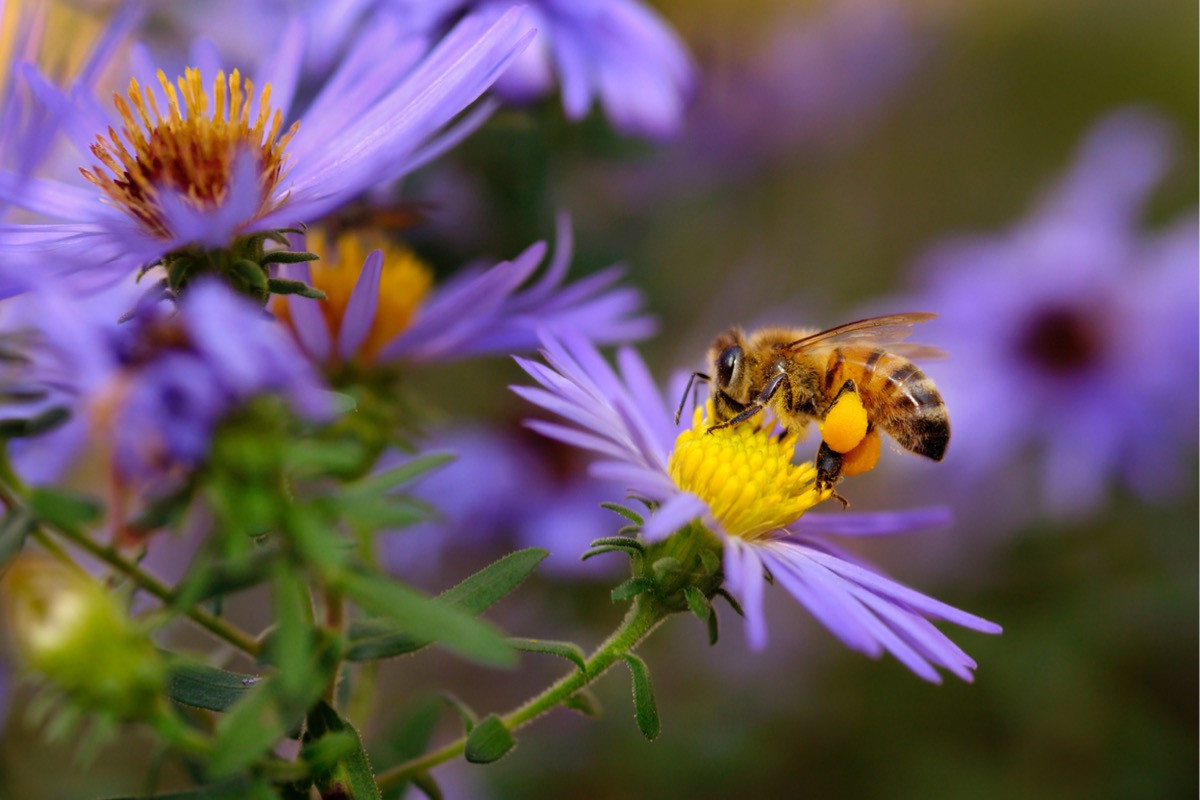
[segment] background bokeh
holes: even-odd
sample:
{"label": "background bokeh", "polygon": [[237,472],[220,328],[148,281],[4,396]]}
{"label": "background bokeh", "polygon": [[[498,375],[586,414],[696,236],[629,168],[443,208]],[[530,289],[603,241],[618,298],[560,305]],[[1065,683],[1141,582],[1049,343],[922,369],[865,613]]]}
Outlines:
{"label": "background bokeh", "polygon": [[[820,2],[671,0],[655,4],[692,48],[702,70],[700,87],[681,137],[661,145],[623,139],[597,114],[574,126],[562,118],[556,99],[527,110],[505,110],[458,150],[408,181],[403,196],[428,203],[429,220],[411,234],[417,250],[443,273],[482,255],[507,257],[553,232],[554,213],[569,210],[575,228],[577,272],[623,262],[661,321],[660,334],[641,348],[663,381],[675,370],[700,368],[712,334],[729,325],[771,321],[823,327],[843,322],[887,298],[914,291],[913,265],[933,243],[961,232],[998,232],[1019,221],[1068,165],[1081,138],[1104,113],[1132,104],[1152,108],[1179,127],[1178,157],[1150,199],[1149,227],[1195,208],[1197,193],[1197,7],[1181,0]],[[627,678],[617,670],[597,686],[607,714],[596,722],[559,711],[522,732],[518,749],[490,768],[453,764],[436,772],[450,797],[706,798],[787,797],[1194,798],[1197,784],[1197,506],[1194,432],[1183,490],[1153,504],[1115,488],[1103,506],[1067,519],[1025,514],[1009,524],[988,500],[986,483],[965,493],[913,459],[896,456],[854,486],[856,511],[946,502],[959,513],[952,528],[867,545],[862,553],[922,591],[1004,625],[999,638],[955,631],[954,638],[980,663],[975,684],[925,685],[891,659],[876,663],[845,649],[780,591],[769,597],[772,645],[760,655],[746,649],[735,615],[724,613],[722,641],[710,650],[699,622],[674,618],[639,651],[652,668],[664,732],[647,744],[633,725]],[[620,567],[596,563],[575,569],[590,523],[563,521],[554,554],[536,579],[497,608],[493,618],[515,634],[596,643],[623,613],[607,598]],[[419,688],[435,677],[477,708],[504,708],[533,693],[563,667],[528,655],[520,676],[484,671],[431,652],[385,666],[374,737],[400,742],[427,701]],[[144,768],[134,733],[78,774],[47,768],[66,757],[13,718],[0,751],[0,797],[64,797],[137,790]],[[421,395],[455,425],[464,417],[514,438],[530,410],[504,388],[524,377],[511,363],[499,359],[441,368],[414,377]],[[458,547],[447,538],[434,558],[400,560],[406,578],[435,591],[524,540],[520,531],[498,529]],[[573,482],[583,471],[579,458],[523,436],[521,446]],[[447,535],[443,530],[397,534],[401,551],[406,537]]]}

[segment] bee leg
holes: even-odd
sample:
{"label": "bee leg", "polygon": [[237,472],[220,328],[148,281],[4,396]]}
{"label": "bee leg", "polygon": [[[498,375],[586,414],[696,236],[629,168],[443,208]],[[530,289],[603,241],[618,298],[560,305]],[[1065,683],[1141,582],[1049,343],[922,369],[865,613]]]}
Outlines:
{"label": "bee leg", "polygon": [[830,490],[832,497],[840,502],[845,510],[849,505],[849,501],[832,490],[841,479],[844,461],[843,455],[831,449],[826,443],[822,442],[815,461],[815,465],[817,469],[816,487],[819,491]]}
{"label": "bee leg", "polygon": [[772,400],[781,387],[785,387],[790,404],[792,394],[791,385],[786,373],[781,372],[773,377],[763,388],[755,400],[743,407],[721,390],[717,395],[736,410],[741,407],[740,413],[738,413],[731,419],[709,427],[708,432],[738,424],[751,418],[766,408],[767,404]]}
{"label": "bee leg", "polygon": [[[689,394],[693,396],[693,408],[698,400],[693,392],[693,384],[709,382],[711,379],[709,375],[697,371],[692,373],[688,380],[687,385],[681,398],[680,403],[675,415],[674,421],[677,426],[680,420],[685,403]],[[696,391],[700,387],[696,384]]]}

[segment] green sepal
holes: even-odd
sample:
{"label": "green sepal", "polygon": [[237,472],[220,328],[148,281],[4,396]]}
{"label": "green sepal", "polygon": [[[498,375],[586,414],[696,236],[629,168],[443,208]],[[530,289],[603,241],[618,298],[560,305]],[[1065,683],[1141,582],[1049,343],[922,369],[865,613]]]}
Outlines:
{"label": "green sepal", "polygon": [[744,611],[737,600],[723,588],[718,588],[715,592],[715,594],[721,596],[731,607],[738,615],[744,617]]}
{"label": "green sepal", "polygon": [[30,493],[28,499],[30,509],[36,518],[53,527],[69,530],[77,530],[81,527],[96,521],[102,516],[102,509],[95,501],[84,495],[63,489],[47,487],[36,487]]}
{"label": "green sepal", "polygon": [[260,262],[264,265],[271,264],[291,264],[307,262],[319,260],[319,256],[311,252],[302,252],[282,250],[277,250],[266,253],[262,258]]}
{"label": "green sepal", "polygon": [[707,599],[702,591],[695,586],[689,585],[684,590],[689,609],[702,621],[707,621],[713,612],[711,602]]}
{"label": "green sepal", "polygon": [[[480,615],[526,580],[549,552],[540,548],[529,548],[508,555],[477,572],[435,598],[434,603],[471,615]],[[354,622],[350,627],[347,660],[362,661],[391,657],[416,651],[430,644],[432,640],[418,636],[401,622],[385,619],[373,619]]]}
{"label": "green sepal", "polygon": [[609,502],[604,502],[600,504],[602,508],[612,511],[625,518],[639,527],[644,525],[644,520],[641,516],[631,509],[620,504]]}
{"label": "green sepal", "polygon": [[707,625],[709,642],[709,646],[715,646],[719,639],[719,629],[718,616],[715,609],[710,606],[710,615],[706,621]]}
{"label": "green sepal", "polygon": [[460,717],[463,723],[464,735],[469,734],[479,722],[479,718],[475,711],[463,701],[451,692],[442,692],[440,696],[443,702],[453,708]]}
{"label": "green sepal", "polygon": [[[514,653],[498,630],[489,624],[475,619],[473,613],[444,602],[438,602],[409,587],[380,575],[346,570],[336,578],[336,587],[365,609],[390,619],[399,624],[398,631],[421,643],[409,650],[437,641],[470,659],[495,666],[513,666],[516,660]],[[349,652],[355,652],[353,643]]]}
{"label": "green sepal", "polygon": [[0,572],[5,568],[10,561],[20,553],[28,535],[32,530],[36,521],[34,516],[26,508],[11,508],[5,513],[3,518],[0,522]]}
{"label": "green sepal", "polygon": [[632,538],[624,536],[614,536],[612,537],[603,537],[593,540],[589,545],[590,548],[605,547],[628,549],[639,554],[644,554],[645,548],[642,543]]}
{"label": "green sepal", "polygon": [[656,560],[652,565],[651,568],[656,579],[661,582],[671,577],[679,575],[683,572],[683,566],[679,560],[672,556],[666,556]]}
{"label": "green sepal", "polygon": [[642,531],[642,526],[629,524],[618,529],[617,534],[619,537],[626,538],[632,538],[638,535]]}
{"label": "green sepal", "polygon": [[259,292],[267,291],[267,277],[262,266],[252,261],[244,259],[239,259],[232,264],[231,269],[235,277],[241,280],[246,286]]}
{"label": "green sepal", "polygon": [[558,656],[572,662],[586,675],[586,656],[580,647],[571,642],[531,639],[512,638],[508,640],[515,649],[526,652],[540,653]]}
{"label": "green sepal", "polygon": [[478,764],[492,763],[507,754],[516,744],[515,737],[495,714],[486,717],[473,728],[466,741],[464,756],[468,762]]}
{"label": "green sepal", "polygon": [[628,653],[623,657],[631,673],[635,714],[635,720],[639,729],[645,738],[651,741],[657,738],[661,730],[660,720],[655,700],[648,667],[642,659],[634,654]]}
{"label": "green sepal", "polygon": [[564,707],[593,719],[602,716],[602,707],[597,697],[588,688],[582,688],[562,701]]}
{"label": "green sepal", "polygon": [[65,424],[71,417],[70,410],[62,406],[54,406],[28,418],[8,418],[0,419],[0,439],[11,439],[33,437],[39,436],[50,432]]}
{"label": "green sepal", "polygon": [[256,684],[261,680],[260,676],[243,674],[223,670],[189,659],[179,657],[170,662],[166,690],[167,696],[176,702],[193,707],[222,712],[228,711]]}
{"label": "green sepal", "polygon": [[591,549],[581,555],[580,561],[586,561],[596,556],[608,553],[621,553],[633,559],[638,555],[636,551],[631,548],[614,546],[604,546]]}
{"label": "green sepal", "polygon": [[722,565],[720,556],[714,551],[707,549],[700,549],[698,554],[701,562],[706,571],[711,575],[716,575],[721,571]]}
{"label": "green sepal", "polygon": [[613,589],[611,593],[611,597],[614,602],[620,602],[631,599],[641,594],[654,588],[654,583],[649,579],[642,577],[631,577]]}
{"label": "green sepal", "polygon": [[307,298],[321,300],[327,299],[325,293],[303,281],[278,278],[269,278],[268,283],[268,291],[273,294],[286,295],[295,294]]}
{"label": "green sepal", "polygon": [[[307,715],[302,757],[313,766],[314,782],[323,798],[345,798],[349,800],[377,800],[381,797],[367,756],[357,731],[326,702],[320,700]],[[327,747],[322,753],[321,744],[330,741],[336,747]]]}

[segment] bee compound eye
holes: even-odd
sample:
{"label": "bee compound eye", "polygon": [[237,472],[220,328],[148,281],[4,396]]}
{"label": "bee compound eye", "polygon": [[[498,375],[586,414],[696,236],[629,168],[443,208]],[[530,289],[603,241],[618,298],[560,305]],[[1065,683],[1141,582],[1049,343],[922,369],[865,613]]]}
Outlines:
{"label": "bee compound eye", "polygon": [[734,375],[740,365],[743,354],[742,348],[736,345],[725,348],[717,358],[716,370],[717,384],[722,387],[727,387],[732,383]]}

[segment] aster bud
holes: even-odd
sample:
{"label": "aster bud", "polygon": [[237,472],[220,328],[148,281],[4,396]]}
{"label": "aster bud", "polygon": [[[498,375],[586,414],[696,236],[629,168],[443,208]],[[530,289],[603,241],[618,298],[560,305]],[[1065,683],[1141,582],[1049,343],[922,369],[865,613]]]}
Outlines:
{"label": "aster bud", "polygon": [[4,577],[2,587],[10,633],[16,652],[29,667],[62,688],[83,706],[112,713],[119,718],[134,718],[148,714],[165,683],[162,659],[147,635],[133,624],[106,587],[78,569],[39,557],[24,557],[13,563]]}

